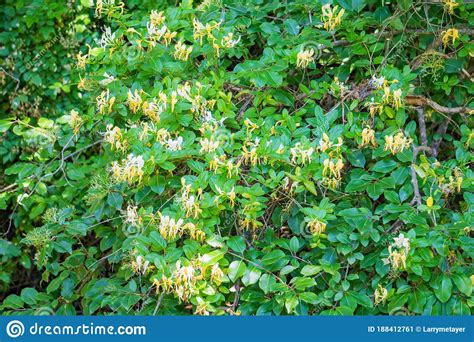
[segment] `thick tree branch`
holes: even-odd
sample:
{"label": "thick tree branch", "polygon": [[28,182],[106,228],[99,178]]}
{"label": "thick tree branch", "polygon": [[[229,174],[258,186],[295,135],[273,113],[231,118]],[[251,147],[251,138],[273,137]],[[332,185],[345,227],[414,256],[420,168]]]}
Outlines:
{"label": "thick tree branch", "polygon": [[426,146],[428,145],[427,141],[426,126],[424,118],[424,111],[423,107],[419,107],[417,108],[416,109],[418,122],[420,134],[420,139],[421,145]]}
{"label": "thick tree branch", "polygon": [[419,107],[422,106],[428,106],[440,113],[446,114],[469,113],[472,109],[465,107],[446,107],[441,105],[426,97],[417,95],[407,95],[404,100],[405,104]]}

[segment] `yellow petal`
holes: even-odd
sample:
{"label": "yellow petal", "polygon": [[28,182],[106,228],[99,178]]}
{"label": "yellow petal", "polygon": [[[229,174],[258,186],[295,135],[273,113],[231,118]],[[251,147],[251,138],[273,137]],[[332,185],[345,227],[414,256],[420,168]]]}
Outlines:
{"label": "yellow petal", "polygon": [[430,196],[426,201],[426,205],[430,208],[432,207],[434,202],[432,197]]}

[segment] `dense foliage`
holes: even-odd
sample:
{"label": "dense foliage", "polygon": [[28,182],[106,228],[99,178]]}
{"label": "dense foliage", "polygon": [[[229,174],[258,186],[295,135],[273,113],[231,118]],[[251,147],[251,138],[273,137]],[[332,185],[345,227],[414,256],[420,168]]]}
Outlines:
{"label": "dense foliage", "polygon": [[[4,296],[1,308],[6,314],[265,314],[356,315],[385,314],[468,315],[472,313],[474,195],[472,181],[473,118],[472,11],[474,5],[455,1],[308,1],[212,0],[163,3],[103,1],[62,4],[51,0],[28,6],[21,1],[9,1],[4,5],[0,53],[7,56],[0,70],[3,84],[0,153],[2,160],[0,204],[4,232],[0,240],[0,277]],[[39,51],[62,31],[76,43],[71,46],[57,44]],[[46,104],[29,110],[37,97]],[[49,6],[56,8],[48,18],[43,11]]]}

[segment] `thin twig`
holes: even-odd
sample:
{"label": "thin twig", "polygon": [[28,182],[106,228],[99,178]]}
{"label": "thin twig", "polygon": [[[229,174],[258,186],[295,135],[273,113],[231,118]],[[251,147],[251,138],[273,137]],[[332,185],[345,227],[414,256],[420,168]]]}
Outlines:
{"label": "thin twig", "polygon": [[165,293],[163,292],[162,292],[159,297],[155,308],[153,312],[153,316],[155,316],[159,309],[159,307],[160,307]]}
{"label": "thin twig", "polygon": [[238,279],[234,287],[235,289],[235,297],[232,306],[232,311],[235,312],[236,308],[237,308],[240,296],[240,279]]}
{"label": "thin twig", "polygon": [[437,139],[433,140],[432,146],[432,150],[433,156],[437,157],[439,147],[444,135],[445,135],[448,127],[449,125],[450,119],[448,116],[441,124],[438,129],[436,133],[437,136],[439,136]]}
{"label": "thin twig", "polygon": [[424,152],[432,153],[432,149],[430,147],[426,146],[418,146],[414,148],[413,149],[413,159],[412,163],[410,167],[411,171],[412,182],[414,194],[414,197],[410,204],[412,206],[415,202],[417,205],[421,205],[421,196],[418,183],[415,167],[418,153],[421,151],[426,151]]}

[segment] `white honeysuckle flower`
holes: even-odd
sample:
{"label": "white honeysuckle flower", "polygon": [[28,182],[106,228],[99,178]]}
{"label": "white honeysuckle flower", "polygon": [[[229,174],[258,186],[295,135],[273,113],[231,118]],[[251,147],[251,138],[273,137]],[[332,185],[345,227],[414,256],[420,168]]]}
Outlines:
{"label": "white honeysuckle flower", "polygon": [[115,41],[115,33],[112,33],[110,27],[106,27],[105,30],[105,31],[102,36],[98,43],[99,46],[103,48],[114,45]]}
{"label": "white honeysuckle flower", "polygon": [[180,135],[178,138],[174,139],[169,139],[166,141],[167,149],[171,151],[175,151],[182,150],[183,144],[183,139]]}
{"label": "white honeysuckle flower", "polygon": [[405,238],[404,234],[403,233],[399,233],[401,234],[396,238],[394,238],[394,243],[397,248],[404,248],[408,253],[408,251],[410,247],[410,242],[408,238]]}

